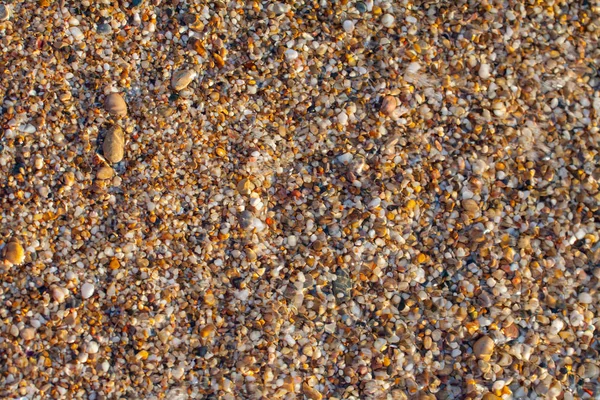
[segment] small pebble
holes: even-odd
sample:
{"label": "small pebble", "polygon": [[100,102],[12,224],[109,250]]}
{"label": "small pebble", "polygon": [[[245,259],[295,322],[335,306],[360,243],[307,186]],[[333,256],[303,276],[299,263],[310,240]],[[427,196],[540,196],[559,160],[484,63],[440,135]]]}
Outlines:
{"label": "small pebble", "polygon": [[91,297],[94,293],[95,289],[94,285],[90,283],[84,283],[81,288],[81,295],[83,299],[87,299]]}
{"label": "small pebble", "polygon": [[391,28],[395,23],[395,19],[393,15],[389,14],[384,14],[381,19],[381,25],[387,28]]}
{"label": "small pebble", "polygon": [[476,341],[473,347],[473,352],[477,358],[481,359],[485,361],[489,361],[494,350],[495,346],[494,341],[488,336],[484,335]]}
{"label": "small pebble", "polygon": [[25,252],[23,247],[20,242],[16,240],[11,240],[6,246],[4,255],[4,259],[14,265],[19,265],[23,263],[25,258]]}
{"label": "small pebble", "polygon": [[3,4],[0,4],[0,21],[5,21],[9,19],[11,15],[9,7]]}
{"label": "small pebble", "polygon": [[353,32],[355,27],[354,22],[350,20],[347,20],[343,22],[343,28],[346,33],[351,33]]}
{"label": "small pebble", "polygon": [[490,65],[485,63],[482,63],[480,66],[478,73],[480,78],[484,79],[488,79],[491,76],[490,71]]}
{"label": "small pebble", "polygon": [[106,180],[111,179],[114,175],[114,171],[111,167],[107,166],[104,166],[100,168],[96,174],[96,178],[100,180]]}
{"label": "small pebble", "polygon": [[391,115],[395,110],[397,106],[397,101],[395,97],[393,96],[385,96],[383,99],[380,109],[381,113],[387,116]]}
{"label": "small pebble", "polygon": [[174,72],[172,76],[171,83],[172,88],[177,91],[180,91],[184,89],[194,80],[197,75],[196,71],[190,70],[179,70],[181,71]]}
{"label": "small pebble", "polygon": [[36,330],[33,328],[25,328],[20,331],[20,335],[22,339],[27,341],[32,340],[33,340],[36,334]]}

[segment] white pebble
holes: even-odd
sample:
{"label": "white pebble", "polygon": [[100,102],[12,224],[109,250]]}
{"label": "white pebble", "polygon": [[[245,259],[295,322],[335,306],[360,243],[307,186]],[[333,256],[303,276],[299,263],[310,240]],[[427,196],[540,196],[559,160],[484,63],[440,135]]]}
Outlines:
{"label": "white pebble", "polygon": [[343,28],[346,33],[351,33],[353,32],[355,27],[354,22],[350,20],[347,20],[343,22]]}
{"label": "white pebble", "polygon": [[342,125],[346,125],[348,122],[348,116],[345,112],[341,112],[337,117],[338,123]]}
{"label": "white pebble", "polygon": [[585,292],[583,292],[579,294],[578,299],[580,303],[585,304],[590,304],[593,302],[593,298],[592,297],[589,293]]}
{"label": "white pebble", "polygon": [[98,353],[99,350],[99,346],[97,342],[91,341],[93,342],[89,342],[87,346],[87,353],[91,354],[95,354]]}
{"label": "white pebble", "polygon": [[76,27],[71,27],[69,30],[74,39],[78,41],[82,41],[85,37],[85,36],[81,30],[81,29],[75,26]]}
{"label": "white pebble", "polygon": [[490,65],[485,63],[482,63],[480,66],[479,71],[478,73],[480,78],[484,79],[488,79],[490,76]]}
{"label": "white pebble", "polygon": [[390,14],[385,14],[381,19],[381,23],[384,27],[389,28],[393,26],[395,22],[395,18]]}
{"label": "white pebble", "polygon": [[86,283],[82,285],[81,290],[81,294],[83,299],[87,299],[91,297],[93,294],[95,290],[94,284]]}
{"label": "white pebble", "polygon": [[299,55],[300,54],[296,51],[292,49],[287,49],[285,52],[285,56],[287,61],[293,61],[297,59]]}

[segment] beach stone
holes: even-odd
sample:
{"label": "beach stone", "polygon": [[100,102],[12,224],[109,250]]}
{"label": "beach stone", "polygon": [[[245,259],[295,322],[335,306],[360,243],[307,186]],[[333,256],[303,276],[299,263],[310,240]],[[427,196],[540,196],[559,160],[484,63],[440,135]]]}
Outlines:
{"label": "beach stone", "polygon": [[123,131],[119,126],[115,125],[108,131],[104,139],[103,146],[103,154],[106,160],[111,163],[118,163],[123,159],[124,155],[124,135]]}
{"label": "beach stone", "polygon": [[102,180],[106,180],[111,179],[114,175],[114,171],[111,167],[107,166],[102,166],[98,171],[96,175],[97,179]]}
{"label": "beach stone", "polygon": [[477,358],[485,361],[489,361],[493,352],[495,347],[495,343],[490,337],[486,335],[478,339],[473,346],[473,352]]}
{"label": "beach stone", "polygon": [[106,111],[110,113],[111,115],[116,116],[122,117],[127,115],[127,105],[125,101],[122,96],[118,93],[111,93],[106,96],[104,103],[104,107]]}
{"label": "beach stone", "polygon": [[93,284],[89,283],[84,283],[81,288],[81,295],[83,299],[87,299],[91,297],[93,294],[95,290],[95,288]]}
{"label": "beach stone", "polygon": [[380,112],[385,115],[391,115],[393,112],[397,107],[397,101],[395,97],[393,96],[385,96],[383,100],[380,108]]}
{"label": "beach stone", "polygon": [[5,260],[10,262],[11,264],[16,265],[23,263],[25,256],[24,249],[19,241],[13,240],[7,244],[5,251],[5,257],[4,255]]}
{"label": "beach stone", "polygon": [[34,339],[36,332],[35,328],[34,328],[28,327],[30,328],[25,328],[20,331],[20,335],[22,339],[28,341]]}
{"label": "beach stone", "polygon": [[173,73],[171,81],[171,85],[174,90],[179,91],[184,89],[196,78],[197,74],[194,70],[181,70]]}

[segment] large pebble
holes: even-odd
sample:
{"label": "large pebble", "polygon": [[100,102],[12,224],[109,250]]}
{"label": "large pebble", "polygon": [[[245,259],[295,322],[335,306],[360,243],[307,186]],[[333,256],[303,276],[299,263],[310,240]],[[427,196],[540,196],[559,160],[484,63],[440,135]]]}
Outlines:
{"label": "large pebble", "polygon": [[494,341],[488,336],[483,336],[477,340],[473,346],[473,352],[477,358],[487,361],[490,359],[495,347]]}
{"label": "large pebble", "polygon": [[118,163],[123,159],[124,155],[124,135],[123,131],[120,127],[115,125],[108,131],[104,139],[103,146],[103,153],[106,160],[111,163]]}
{"label": "large pebble", "polygon": [[125,101],[122,96],[118,93],[112,93],[107,95],[105,99],[104,106],[106,111],[107,111],[112,115],[122,117],[127,115],[127,105]]}
{"label": "large pebble", "polygon": [[384,14],[381,19],[381,23],[384,27],[389,28],[393,26],[395,22],[395,19],[393,15],[389,14]]}
{"label": "large pebble", "polygon": [[81,294],[83,299],[87,299],[90,298],[93,294],[95,290],[95,288],[93,284],[89,283],[86,283],[82,285],[81,290]]}
{"label": "large pebble", "polygon": [[19,241],[13,240],[7,244],[5,251],[5,260],[9,262],[14,265],[18,265],[24,262],[25,256],[24,249]]}
{"label": "large pebble", "polygon": [[174,90],[179,91],[184,89],[196,78],[197,74],[194,70],[181,70],[173,73],[171,81],[171,85]]}

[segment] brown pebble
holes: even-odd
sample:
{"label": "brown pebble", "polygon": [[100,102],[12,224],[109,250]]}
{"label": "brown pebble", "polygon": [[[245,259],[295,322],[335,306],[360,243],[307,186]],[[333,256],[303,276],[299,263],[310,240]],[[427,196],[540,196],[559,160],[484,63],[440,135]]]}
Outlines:
{"label": "brown pebble", "polygon": [[114,175],[114,171],[111,167],[107,166],[103,166],[98,170],[96,175],[97,179],[103,180],[107,180],[112,178]]}
{"label": "brown pebble", "polygon": [[107,133],[103,143],[103,153],[106,160],[111,163],[118,163],[123,159],[124,155],[124,136],[123,131],[120,127],[115,125]]}
{"label": "brown pebble", "polygon": [[22,339],[27,340],[32,340],[35,336],[36,330],[33,328],[25,328],[19,332]]}
{"label": "brown pebble", "polygon": [[19,241],[13,240],[7,244],[5,251],[5,260],[9,262],[14,265],[18,265],[24,262],[25,255],[24,250],[22,246]]}
{"label": "brown pebble", "polygon": [[238,183],[237,188],[240,194],[244,195],[248,195],[255,189],[255,185],[247,178],[243,179]]}
{"label": "brown pebble", "polygon": [[196,71],[190,70],[181,70],[173,73],[171,81],[171,85],[174,90],[180,91],[186,88],[194,79],[197,75]]}
{"label": "brown pebble", "polygon": [[488,336],[483,336],[477,340],[473,346],[473,352],[477,358],[487,361],[489,361],[494,350],[495,344],[493,340]]}
{"label": "brown pebble", "polygon": [[112,93],[106,96],[104,104],[105,108],[111,115],[116,116],[122,117],[127,115],[127,105],[124,100],[122,96],[118,93]]}
{"label": "brown pebble", "polygon": [[386,96],[383,100],[381,105],[380,112],[385,115],[386,115],[390,116],[397,107],[397,101],[395,97],[393,96]]}

